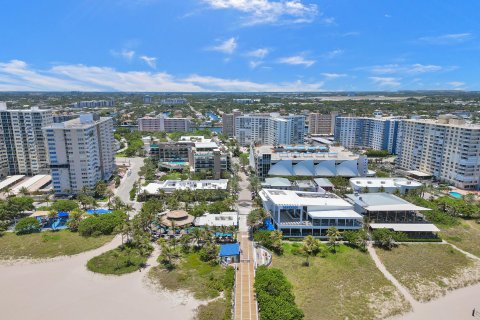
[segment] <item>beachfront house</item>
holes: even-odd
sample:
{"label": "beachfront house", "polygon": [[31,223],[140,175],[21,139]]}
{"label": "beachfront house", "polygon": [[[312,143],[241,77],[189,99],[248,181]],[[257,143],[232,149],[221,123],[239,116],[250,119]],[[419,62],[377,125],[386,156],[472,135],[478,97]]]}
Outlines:
{"label": "beachfront house", "polygon": [[304,237],[308,235],[312,235],[316,237],[326,238],[328,228],[335,227],[340,231],[361,229],[363,216],[354,211],[352,204],[342,199],[333,193],[329,193],[323,190],[319,192],[308,192],[289,190],[263,189],[260,194],[264,209],[268,211],[272,218],[273,226],[278,230],[282,231],[284,237]]}

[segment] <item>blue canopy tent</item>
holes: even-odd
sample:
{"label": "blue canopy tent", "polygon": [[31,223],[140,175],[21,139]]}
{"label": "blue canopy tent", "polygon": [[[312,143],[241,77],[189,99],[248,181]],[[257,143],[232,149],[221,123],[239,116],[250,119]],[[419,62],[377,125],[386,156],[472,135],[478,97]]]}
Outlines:
{"label": "blue canopy tent", "polygon": [[67,218],[69,217],[69,213],[65,212],[58,212],[57,216],[59,217],[57,218]]}
{"label": "blue canopy tent", "polygon": [[232,244],[224,244],[220,245],[220,251],[219,255],[221,260],[226,263],[235,263],[240,261],[240,244],[238,243],[234,243]]}

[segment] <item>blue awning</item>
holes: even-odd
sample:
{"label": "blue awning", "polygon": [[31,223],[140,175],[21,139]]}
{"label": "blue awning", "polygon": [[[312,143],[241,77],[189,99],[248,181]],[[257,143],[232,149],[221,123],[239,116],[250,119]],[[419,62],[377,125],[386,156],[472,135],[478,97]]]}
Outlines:
{"label": "blue awning", "polygon": [[220,257],[232,256],[239,255],[240,253],[240,247],[239,243],[235,243],[233,244],[226,244],[220,245]]}
{"label": "blue awning", "polygon": [[67,212],[66,212],[58,212],[58,217],[61,218],[65,218],[67,217],[68,219],[69,215]]}

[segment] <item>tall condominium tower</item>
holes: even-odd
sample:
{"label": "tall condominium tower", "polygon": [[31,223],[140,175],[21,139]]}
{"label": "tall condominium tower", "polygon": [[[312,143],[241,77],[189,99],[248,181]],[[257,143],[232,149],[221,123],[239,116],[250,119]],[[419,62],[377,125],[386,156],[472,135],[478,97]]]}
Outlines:
{"label": "tall condominium tower", "polygon": [[467,124],[463,119],[459,119],[450,115],[443,115],[437,120],[421,120],[411,119],[402,121],[402,138],[398,146],[397,166],[405,170],[414,170],[429,174],[440,180],[454,185],[459,188],[470,190],[480,190],[480,125]]}
{"label": "tall condominium tower", "polygon": [[378,117],[374,118],[360,117],[337,117],[335,123],[335,141],[339,142],[341,145],[347,148],[370,148],[376,150],[385,150],[393,154],[397,154],[397,142],[400,138],[401,135],[400,124],[403,119],[391,117]]}
{"label": "tall condominium tower", "polygon": [[308,126],[309,130],[309,134],[332,135],[333,135],[335,126],[335,119],[338,115],[337,111],[326,114],[316,113],[309,113],[309,121]]}
{"label": "tall condominium tower", "polygon": [[233,110],[233,112],[229,114],[225,113],[222,116],[222,125],[223,123],[222,133],[229,137],[234,137],[235,135],[235,119],[242,114],[239,110]]}
{"label": "tall condominium tower", "polygon": [[53,186],[55,194],[76,194],[86,188],[91,190],[95,188],[96,183],[100,180],[108,180],[111,176],[115,168],[113,127],[113,120],[109,117],[101,117],[91,114],[81,114],[79,118],[60,123],[56,123],[49,126],[44,127],[43,131],[47,142]]}
{"label": "tall condominium tower", "polygon": [[243,146],[253,144],[266,144],[270,145],[283,144],[304,144],[305,128],[305,116],[301,115],[295,115],[281,116],[278,114],[273,113],[271,114],[250,114],[236,117],[235,122],[235,136],[239,144]]}
{"label": "tall condominium tower", "polygon": [[0,103],[0,176],[7,174],[19,174],[32,175],[48,172],[48,161],[44,137],[42,133],[42,127],[53,123],[53,116],[51,110],[44,110],[34,107],[30,109],[20,110],[8,110],[5,103]]}

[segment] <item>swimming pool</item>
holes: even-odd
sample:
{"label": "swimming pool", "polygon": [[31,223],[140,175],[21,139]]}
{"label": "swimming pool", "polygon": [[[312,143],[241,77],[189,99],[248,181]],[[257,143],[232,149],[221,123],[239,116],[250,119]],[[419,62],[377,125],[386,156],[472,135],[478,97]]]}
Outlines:
{"label": "swimming pool", "polygon": [[457,192],[453,191],[448,193],[453,197],[458,199],[462,199],[463,196],[461,196],[463,195]]}

